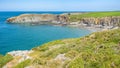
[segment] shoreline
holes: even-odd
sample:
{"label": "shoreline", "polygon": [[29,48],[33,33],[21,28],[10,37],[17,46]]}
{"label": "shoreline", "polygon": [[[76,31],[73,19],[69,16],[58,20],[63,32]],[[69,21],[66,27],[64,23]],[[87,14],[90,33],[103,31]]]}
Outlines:
{"label": "shoreline", "polygon": [[[118,29],[120,27],[115,26],[117,27],[110,26],[106,26],[96,25],[88,26],[85,24],[65,24],[67,25],[60,24],[38,24],[40,25],[46,25],[55,26],[59,26],[72,27],[84,29],[90,30],[92,33],[95,32],[104,31],[105,30]],[[30,26],[34,26],[39,25],[37,24],[29,24]],[[16,50],[19,51],[30,51],[28,50]],[[14,23],[14,24],[18,24],[16,23]],[[19,25],[21,25],[20,23]],[[13,51],[14,51],[14,50],[13,49]],[[11,52],[11,51],[10,50],[10,52]],[[12,24],[13,24],[13,23],[12,23]]]}
{"label": "shoreline", "polygon": [[[14,63],[14,60],[18,59],[17,60],[16,64],[18,64],[26,60],[30,60],[34,58],[35,57],[30,56],[31,53],[35,53],[34,52],[33,50],[15,50],[17,51],[12,51],[5,53],[10,55],[15,59],[12,61],[7,63],[7,64],[2,67],[5,68],[9,66],[9,64],[10,66],[13,61]],[[99,32],[106,30],[118,29],[118,27],[115,27],[111,29],[106,28],[108,29],[104,28],[105,29],[101,28],[95,29],[95,27],[85,27],[82,29],[87,29],[93,32],[90,33]],[[57,60],[67,60],[65,59],[69,60],[69,58],[66,58],[64,55],[66,54],[61,54],[57,55],[58,56],[54,59]],[[71,27],[82,28],[80,27],[71,25],[67,25]]]}
{"label": "shoreline", "polygon": [[[93,26],[90,27],[78,25],[65,25],[65,27],[72,27],[79,28],[86,29],[90,31],[91,31],[91,33],[104,31],[109,30],[115,29],[119,29],[119,27],[113,27],[115,28],[111,27],[113,28],[105,27],[101,28],[91,27]],[[18,56],[22,56],[26,54],[32,53],[34,51],[30,50],[15,50],[8,52],[5,54],[9,54],[13,56],[13,57]],[[57,25],[53,25],[51,26],[55,26]],[[58,25],[56,26],[60,26],[62,25]],[[18,53],[19,53],[19,54],[18,55]]]}
{"label": "shoreline", "polygon": [[98,25],[88,26],[79,24],[77,25],[65,25],[69,27],[73,27],[80,28],[90,30],[92,32],[98,32],[107,30],[118,29],[120,27],[116,26],[117,27],[110,26],[102,26]]}
{"label": "shoreline", "polygon": [[[64,25],[60,24],[55,24],[51,25],[50,23],[51,26],[59,26],[72,27],[84,29],[88,29],[87,30],[91,31],[91,33],[104,31],[107,30],[118,29],[119,27],[108,26],[100,27],[96,27],[101,25],[98,25],[88,26],[81,24],[74,25],[72,24],[68,24]],[[7,54],[8,53],[12,53],[16,51],[17,52],[21,51],[26,52],[30,51],[31,52],[33,51],[31,50],[14,50],[9,52],[5,53]],[[33,25],[37,25],[39,24],[35,24]],[[46,25],[45,23],[44,25]],[[32,27],[32,24],[31,25]],[[49,25],[50,24],[48,24],[48,25]]]}
{"label": "shoreline", "polygon": [[[119,25],[120,27],[119,21],[120,23],[120,12],[116,12],[112,11],[113,12],[98,12],[97,11],[97,16],[95,16],[96,13],[88,12],[83,13],[79,12],[75,13],[77,12],[71,12],[73,13],[69,12],[71,13],[68,12],[60,14],[50,14],[52,13],[45,14],[47,13],[39,14],[19,14],[21,15],[11,17],[6,20],[7,23],[16,24],[21,24],[36,25],[51,25],[55,26],[53,25],[60,26],[69,26],[87,29],[93,32],[95,32],[105,30],[113,29],[116,28],[114,29],[118,28]],[[116,15],[117,14],[119,15]]]}
{"label": "shoreline", "polygon": [[[46,14],[45,16],[45,14],[37,16],[38,15],[34,15],[33,14],[32,19],[28,18],[32,16],[28,14],[29,15],[24,15],[26,14],[22,15],[15,17],[14,17],[7,19],[7,23],[12,24],[25,24],[33,26],[36,25],[44,25],[59,26],[72,27],[84,29],[91,31],[90,35],[91,34],[95,32],[99,32],[106,31],[110,30],[119,29],[119,28],[118,24],[120,20],[120,16],[114,16],[110,17],[112,16],[106,17],[108,16],[102,17],[93,17],[80,19],[74,18],[74,19],[78,21],[74,22],[73,21],[75,20],[72,21],[69,19],[70,15],[69,16],[67,15],[66,17],[65,13],[63,16],[62,14],[60,15],[55,16],[57,15]],[[32,58],[29,54],[35,51],[31,49],[32,50],[19,50],[13,51],[15,50],[6,53],[6,54],[10,54],[13,58],[20,57],[20,59],[18,61],[19,63],[23,61],[28,59],[32,59]],[[63,55],[60,55],[61,58],[61,56],[64,57],[64,53]],[[17,17],[18,17],[20,18],[18,19]],[[78,15],[77,13],[76,15]],[[40,19],[41,18],[43,19]],[[59,56],[58,57],[59,59]]]}

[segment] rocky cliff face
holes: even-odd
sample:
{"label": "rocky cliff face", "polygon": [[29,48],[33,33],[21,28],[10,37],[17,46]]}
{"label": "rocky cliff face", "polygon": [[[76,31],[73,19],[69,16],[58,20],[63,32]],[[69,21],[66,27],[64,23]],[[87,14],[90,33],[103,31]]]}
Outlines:
{"label": "rocky cliff face", "polygon": [[8,19],[7,20],[8,23],[25,23],[40,24],[76,24],[76,25],[80,24],[84,24],[88,26],[96,25],[107,26],[120,26],[120,16],[114,16],[100,17],[88,17],[84,18],[83,16],[83,18],[79,18],[79,20],[76,16],[77,20],[76,18],[74,22],[71,22],[71,17],[69,17],[73,14],[63,14],[59,15],[47,14],[23,14],[21,15],[16,17],[12,17]]}
{"label": "rocky cliff face", "polygon": [[64,23],[68,22],[68,17],[65,15],[59,15],[45,14],[23,14],[21,15],[16,17],[12,17],[8,19],[7,20],[8,23],[27,23],[40,24],[57,24]]}
{"label": "rocky cliff face", "polygon": [[120,16],[112,16],[110,17],[101,17],[93,18],[95,17],[85,18],[81,18],[79,23],[83,23],[89,25],[87,26],[96,25],[109,26],[119,26],[120,24]]}

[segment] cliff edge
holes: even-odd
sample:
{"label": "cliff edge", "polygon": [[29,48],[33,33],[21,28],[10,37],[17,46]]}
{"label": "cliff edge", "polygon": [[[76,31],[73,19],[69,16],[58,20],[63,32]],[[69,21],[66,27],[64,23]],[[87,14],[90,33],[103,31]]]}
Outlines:
{"label": "cliff edge", "polygon": [[119,12],[115,11],[117,12],[96,12],[80,13],[66,13],[57,15],[55,14],[24,14],[14,17],[8,18],[7,21],[9,23],[18,23],[33,24],[55,24],[70,25],[75,25],[91,27],[96,27],[101,28],[109,26],[109,27],[113,28],[117,26],[120,26],[120,12],[118,11]]}

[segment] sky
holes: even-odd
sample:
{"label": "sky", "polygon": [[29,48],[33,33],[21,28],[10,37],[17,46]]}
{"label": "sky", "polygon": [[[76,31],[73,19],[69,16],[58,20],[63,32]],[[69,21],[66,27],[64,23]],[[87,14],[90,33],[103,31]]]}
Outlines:
{"label": "sky", "polygon": [[115,11],[120,10],[120,0],[0,0],[0,11]]}

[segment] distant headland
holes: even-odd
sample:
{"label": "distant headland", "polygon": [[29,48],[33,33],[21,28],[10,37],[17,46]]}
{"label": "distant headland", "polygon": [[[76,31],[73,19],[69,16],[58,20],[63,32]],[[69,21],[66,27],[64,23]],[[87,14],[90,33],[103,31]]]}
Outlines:
{"label": "distant headland", "polygon": [[24,14],[14,17],[8,18],[7,21],[9,23],[25,24],[45,24],[60,25],[69,25],[76,26],[84,28],[90,28],[95,29],[93,28],[100,29],[110,29],[115,28],[119,26],[120,26],[120,12],[118,11],[111,12],[113,11],[109,12],[88,12],[82,13],[83,12],[78,13],[80,12],[73,13],[75,12],[71,13],[57,14]]}

